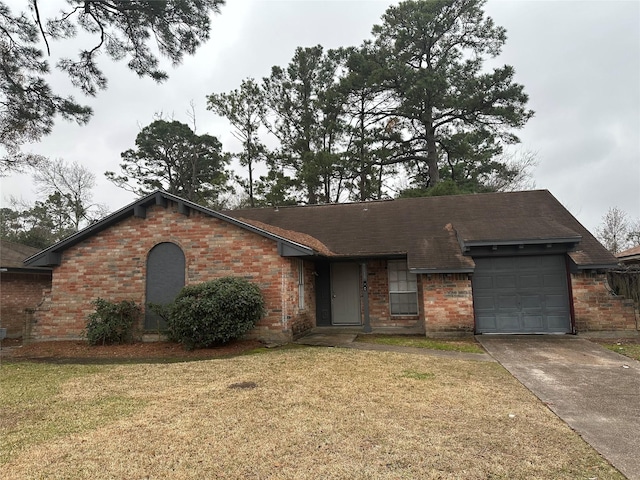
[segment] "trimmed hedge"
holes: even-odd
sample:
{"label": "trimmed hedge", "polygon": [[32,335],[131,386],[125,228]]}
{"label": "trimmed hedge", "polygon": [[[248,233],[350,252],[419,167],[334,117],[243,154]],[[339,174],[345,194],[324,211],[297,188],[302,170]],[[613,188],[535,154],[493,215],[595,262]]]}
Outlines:
{"label": "trimmed hedge", "polygon": [[264,301],[259,287],[242,278],[234,277],[226,277],[199,284],[184,287],[172,303],[159,308],[155,307],[156,311],[167,320],[168,335],[171,340],[181,343],[188,349],[204,348],[223,343],[238,338],[253,328],[264,315]]}

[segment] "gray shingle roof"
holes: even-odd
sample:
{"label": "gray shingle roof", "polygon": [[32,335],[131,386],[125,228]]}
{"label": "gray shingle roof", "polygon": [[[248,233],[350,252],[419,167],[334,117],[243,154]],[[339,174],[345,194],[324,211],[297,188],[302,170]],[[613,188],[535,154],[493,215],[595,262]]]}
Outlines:
{"label": "gray shingle roof", "polygon": [[353,257],[407,255],[409,268],[444,271],[472,271],[474,266],[473,259],[463,254],[462,245],[578,242],[577,249],[569,254],[579,268],[610,266],[618,262],[546,189],[536,191],[413,198],[361,203],[235,210],[224,213],[247,222],[256,221],[313,237],[326,246],[334,257]]}
{"label": "gray shingle roof", "polygon": [[352,258],[406,256],[411,269],[426,271],[473,271],[474,263],[464,248],[482,245],[508,245],[546,243],[577,244],[577,248],[568,254],[579,268],[600,268],[617,265],[617,260],[546,190],[539,191],[415,198],[359,203],[235,210],[218,213],[164,192],[155,192],[134,202],[70,237],[26,259],[25,264],[35,266],[57,266],[62,251],[130,216],[143,214],[150,205],[174,202],[187,214],[190,209],[215,217],[276,241],[286,255],[312,255]]}
{"label": "gray shingle roof", "polygon": [[18,269],[24,269],[23,261],[28,257],[38,252],[40,249],[4,240],[0,240],[0,268],[11,269],[13,270]]}

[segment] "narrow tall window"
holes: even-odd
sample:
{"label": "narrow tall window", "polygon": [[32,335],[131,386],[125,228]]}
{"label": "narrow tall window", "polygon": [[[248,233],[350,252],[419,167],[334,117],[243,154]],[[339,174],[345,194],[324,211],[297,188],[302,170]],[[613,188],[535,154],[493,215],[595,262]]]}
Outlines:
{"label": "narrow tall window", "polygon": [[301,310],[305,308],[304,296],[305,292],[304,285],[304,261],[300,259],[298,262],[298,295],[299,309]]}
{"label": "narrow tall window", "polygon": [[418,315],[417,289],[417,275],[409,272],[406,261],[402,260],[388,261],[390,307],[391,315]]}

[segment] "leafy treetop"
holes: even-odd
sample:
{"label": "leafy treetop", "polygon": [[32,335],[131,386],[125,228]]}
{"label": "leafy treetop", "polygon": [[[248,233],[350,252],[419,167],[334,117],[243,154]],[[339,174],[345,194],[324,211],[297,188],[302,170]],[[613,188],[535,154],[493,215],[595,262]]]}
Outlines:
{"label": "leafy treetop", "polygon": [[192,55],[200,45],[210,38],[210,13],[218,11],[224,0],[67,0],[67,5],[56,17],[44,18],[40,14],[41,0],[26,0],[26,11],[12,12],[5,2],[0,2],[0,122],[0,143],[5,149],[5,154],[0,157],[0,172],[15,169],[37,162],[40,158],[20,153],[20,146],[27,142],[37,141],[51,132],[56,116],[82,124],[87,123],[92,113],[91,108],[80,103],[72,96],[64,96],[54,92],[47,80],[52,70],[46,56],[51,56],[53,42],[76,37],[80,32],[92,39],[88,45],[80,50],[77,58],[60,58],[55,67],[68,75],[72,83],[86,95],[93,96],[107,86],[107,78],[97,63],[97,58],[102,52],[113,60],[128,59],[127,66],[141,77],[149,77],[160,82],[167,78],[166,72],[159,68],[159,59],[150,46],[152,38],[160,55],[167,57],[174,65],[179,64],[185,55]]}

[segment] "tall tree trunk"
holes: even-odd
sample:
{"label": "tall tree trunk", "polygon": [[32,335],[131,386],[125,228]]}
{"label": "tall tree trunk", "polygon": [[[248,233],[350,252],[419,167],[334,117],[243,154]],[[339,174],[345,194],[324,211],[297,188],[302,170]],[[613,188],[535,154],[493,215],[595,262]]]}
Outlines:
{"label": "tall tree trunk", "polygon": [[255,207],[253,187],[253,170],[252,166],[253,146],[251,140],[252,130],[249,124],[248,132],[249,130],[249,134],[247,138],[247,163],[249,179],[249,189],[250,205],[253,209]]}
{"label": "tall tree trunk", "polygon": [[365,138],[364,115],[364,108],[365,108],[363,99],[361,97],[360,108],[360,116],[359,120],[360,140],[359,152],[360,174],[360,201],[367,201],[366,188],[365,156]]}
{"label": "tall tree trunk", "polygon": [[435,129],[433,126],[432,110],[430,108],[427,113],[425,122],[424,122],[426,134],[427,150],[427,163],[429,179],[429,187],[433,187],[440,182],[435,133]]}

